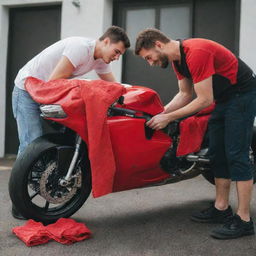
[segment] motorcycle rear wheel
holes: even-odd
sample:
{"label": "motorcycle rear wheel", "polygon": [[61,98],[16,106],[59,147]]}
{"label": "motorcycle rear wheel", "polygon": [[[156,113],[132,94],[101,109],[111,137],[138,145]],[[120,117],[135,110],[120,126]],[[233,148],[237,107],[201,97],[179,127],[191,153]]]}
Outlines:
{"label": "motorcycle rear wheel", "polygon": [[[91,191],[91,175],[88,161],[84,156],[75,170],[78,175],[74,176],[73,187],[61,187],[58,183],[60,176],[57,171],[57,147],[61,146],[48,141],[44,136],[31,143],[16,161],[13,168],[9,182],[9,189],[11,200],[19,212],[26,218],[42,222],[45,224],[53,223],[60,218],[66,218],[74,214],[82,206],[89,196]],[[42,192],[42,187],[44,188],[44,192]],[[62,200],[61,195],[64,199]]]}

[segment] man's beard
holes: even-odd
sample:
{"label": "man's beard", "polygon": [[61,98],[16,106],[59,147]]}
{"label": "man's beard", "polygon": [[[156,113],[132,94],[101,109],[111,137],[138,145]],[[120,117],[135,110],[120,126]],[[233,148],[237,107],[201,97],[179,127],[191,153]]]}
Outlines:
{"label": "man's beard", "polygon": [[168,67],[169,63],[168,57],[164,54],[159,54],[159,59],[161,63],[160,67],[165,69],[166,68]]}

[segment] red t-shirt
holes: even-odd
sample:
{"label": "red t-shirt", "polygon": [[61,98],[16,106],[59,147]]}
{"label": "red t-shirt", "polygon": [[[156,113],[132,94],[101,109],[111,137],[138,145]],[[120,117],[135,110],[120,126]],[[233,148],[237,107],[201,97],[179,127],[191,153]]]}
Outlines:
{"label": "red t-shirt", "polygon": [[[192,39],[187,39],[182,42],[184,52],[186,56],[186,62],[192,78],[194,84],[204,80],[212,75],[217,74],[227,78],[231,84],[237,84],[238,61],[235,55],[229,50],[223,46],[213,41],[205,39],[194,38]],[[185,77],[179,73],[175,66],[173,65],[176,74],[178,79],[181,80]]]}
{"label": "red t-shirt", "polygon": [[213,81],[213,91],[214,97],[217,102],[225,101],[231,96],[238,91],[240,92],[244,91],[244,92],[256,87],[256,76],[250,68],[240,59],[236,57],[233,53],[223,46],[213,41],[205,39],[193,39],[189,39],[182,41],[180,46],[181,60],[179,64],[176,60],[172,64],[178,79],[181,80],[185,77],[189,78],[195,84],[204,80],[211,76]]}

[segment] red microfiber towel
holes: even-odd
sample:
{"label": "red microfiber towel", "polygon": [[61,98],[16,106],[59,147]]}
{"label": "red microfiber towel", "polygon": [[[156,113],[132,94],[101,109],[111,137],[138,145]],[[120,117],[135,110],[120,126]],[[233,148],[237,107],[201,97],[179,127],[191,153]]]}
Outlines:
{"label": "red microfiber towel", "polygon": [[39,222],[35,222],[34,220],[29,220],[22,226],[16,227],[12,229],[12,232],[28,246],[30,247],[31,246],[48,243],[47,242],[52,239],[49,236],[48,232],[43,224]]}
{"label": "red microfiber towel", "polygon": [[60,104],[67,115],[65,119],[55,119],[60,123],[77,132],[87,144],[89,153],[89,157],[91,165],[92,179],[92,192],[94,197],[103,196],[113,191],[113,182],[116,169],[115,161],[107,123],[107,111],[110,105],[118,99],[126,90],[121,84],[99,80],[88,81],[84,80],[75,80],[61,79],[47,82],[31,77],[26,80],[25,85],[26,89],[34,100],[41,104]]}
{"label": "red microfiber towel", "polygon": [[204,135],[207,129],[208,123],[208,121],[210,117],[210,113],[214,110],[215,106],[215,104],[213,104],[208,107],[202,110],[195,115],[188,118],[184,120],[180,123],[180,139],[176,155],[179,156],[188,155],[186,154],[197,152],[200,150]]}
{"label": "red microfiber towel", "polygon": [[74,220],[73,219],[61,218],[56,223],[46,226],[47,231],[48,231],[51,238],[60,243],[65,244],[70,244],[87,239],[91,237],[91,231],[82,223],[78,223]]}
{"label": "red microfiber towel", "polygon": [[106,82],[107,81],[98,80],[90,84],[85,84],[81,89],[81,94],[85,103],[85,107],[87,126],[88,143],[89,151],[89,156],[92,172],[92,178],[93,196],[96,197],[102,196],[113,191],[114,176],[116,169],[115,161],[107,120],[107,112],[110,105],[126,91],[124,87],[119,84]]}
{"label": "red microfiber towel", "polygon": [[46,243],[52,239],[60,243],[65,244],[70,244],[87,239],[91,237],[91,231],[83,223],[79,223],[72,219],[64,218],[60,218],[56,223],[45,226],[41,223],[33,220],[29,220],[22,226],[16,227],[12,229],[12,232],[28,246],[32,246]]}

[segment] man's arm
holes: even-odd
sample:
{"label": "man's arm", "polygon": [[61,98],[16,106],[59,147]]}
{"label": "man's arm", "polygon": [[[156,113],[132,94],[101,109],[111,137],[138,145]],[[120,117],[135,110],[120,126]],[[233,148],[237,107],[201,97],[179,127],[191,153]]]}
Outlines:
{"label": "man's arm", "polygon": [[112,72],[104,74],[98,74],[99,77],[103,80],[111,82],[116,82],[116,80]]}
{"label": "man's arm", "polygon": [[62,56],[61,58],[54,69],[50,76],[48,80],[54,80],[58,79],[67,78],[71,77],[73,72],[75,69],[75,68],[70,61],[66,56]]}
{"label": "man's arm", "polygon": [[187,79],[189,78],[185,78],[183,79],[178,81],[179,88],[179,92],[176,95],[164,108],[165,109],[163,113],[169,113],[178,109],[186,105],[190,102],[191,102],[193,94],[193,89],[191,80]]}
{"label": "man's arm", "polygon": [[169,123],[177,119],[182,118],[186,116],[188,116],[197,112],[213,103],[213,95],[212,80],[212,76],[194,85],[194,89],[196,93],[197,97],[195,99],[185,106],[179,109],[169,113],[165,114],[161,114],[154,116],[151,120],[147,122],[147,125],[153,129],[160,130],[158,129],[163,129]]}

